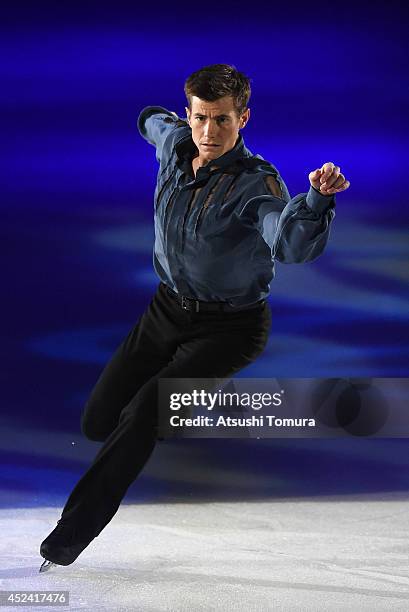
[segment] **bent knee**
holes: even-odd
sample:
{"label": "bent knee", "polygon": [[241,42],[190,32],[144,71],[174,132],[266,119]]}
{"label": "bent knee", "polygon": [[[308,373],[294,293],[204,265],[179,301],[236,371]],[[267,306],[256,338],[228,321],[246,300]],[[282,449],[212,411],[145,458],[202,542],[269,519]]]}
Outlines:
{"label": "bent knee", "polygon": [[99,425],[95,423],[90,419],[86,415],[82,414],[80,424],[82,434],[88,439],[92,441],[105,441],[111,432],[104,429]]}

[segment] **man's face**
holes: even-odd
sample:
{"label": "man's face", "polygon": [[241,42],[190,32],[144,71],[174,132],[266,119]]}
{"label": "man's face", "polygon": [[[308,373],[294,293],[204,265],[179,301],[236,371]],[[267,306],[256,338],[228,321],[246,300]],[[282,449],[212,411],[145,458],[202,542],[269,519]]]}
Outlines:
{"label": "man's face", "polygon": [[244,127],[248,120],[250,115],[250,109],[248,109],[239,117],[238,117],[233,104],[233,98],[230,96],[225,96],[213,102],[208,102],[201,99],[196,96],[192,96],[191,101],[191,110],[185,107],[189,124],[192,129],[192,138],[199,151],[199,159],[204,164],[219,157],[234,147],[238,137],[240,128]]}

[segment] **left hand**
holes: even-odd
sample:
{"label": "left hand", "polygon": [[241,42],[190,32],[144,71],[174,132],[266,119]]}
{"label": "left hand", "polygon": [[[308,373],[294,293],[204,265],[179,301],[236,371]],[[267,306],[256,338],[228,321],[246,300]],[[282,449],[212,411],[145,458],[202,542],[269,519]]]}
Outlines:
{"label": "left hand", "polygon": [[324,195],[329,195],[346,190],[350,185],[350,183],[340,171],[340,167],[335,165],[331,162],[325,162],[321,168],[309,173],[309,178],[310,184]]}

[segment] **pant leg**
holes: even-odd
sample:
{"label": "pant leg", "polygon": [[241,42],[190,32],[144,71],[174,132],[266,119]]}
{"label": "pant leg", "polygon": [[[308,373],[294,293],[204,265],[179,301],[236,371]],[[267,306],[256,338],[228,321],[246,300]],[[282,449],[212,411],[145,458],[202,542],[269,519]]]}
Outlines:
{"label": "pant leg", "polygon": [[189,321],[181,334],[185,338],[179,345],[170,362],[143,384],[121,412],[118,424],[106,440],[90,467],[74,488],[63,510],[62,518],[75,522],[79,532],[91,539],[100,533],[116,512],[128,488],[143,468],[153,451],[156,440],[158,394],[158,382],[160,378],[205,378],[217,380],[228,377],[251,363],[264,349],[267,342],[271,320],[270,307],[266,304],[260,309],[231,314],[203,313],[202,317],[189,314]]}
{"label": "pant leg", "polygon": [[176,332],[173,321],[163,307],[159,287],[148,307],[118,347],[100,375],[89,397],[81,414],[81,431],[88,439],[96,441],[105,441],[117,426],[122,409],[130,402],[141,386],[170,361],[177,347],[175,340]]}

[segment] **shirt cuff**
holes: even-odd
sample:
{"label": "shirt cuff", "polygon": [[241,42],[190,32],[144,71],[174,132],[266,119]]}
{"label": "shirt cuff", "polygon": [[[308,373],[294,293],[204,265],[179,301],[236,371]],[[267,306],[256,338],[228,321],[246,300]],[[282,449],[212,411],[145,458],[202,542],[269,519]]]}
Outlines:
{"label": "shirt cuff", "polygon": [[311,185],[308,193],[306,197],[306,202],[309,207],[313,210],[319,214],[323,214],[325,212],[329,209],[335,207],[335,194],[324,195],[320,191],[316,189]]}

